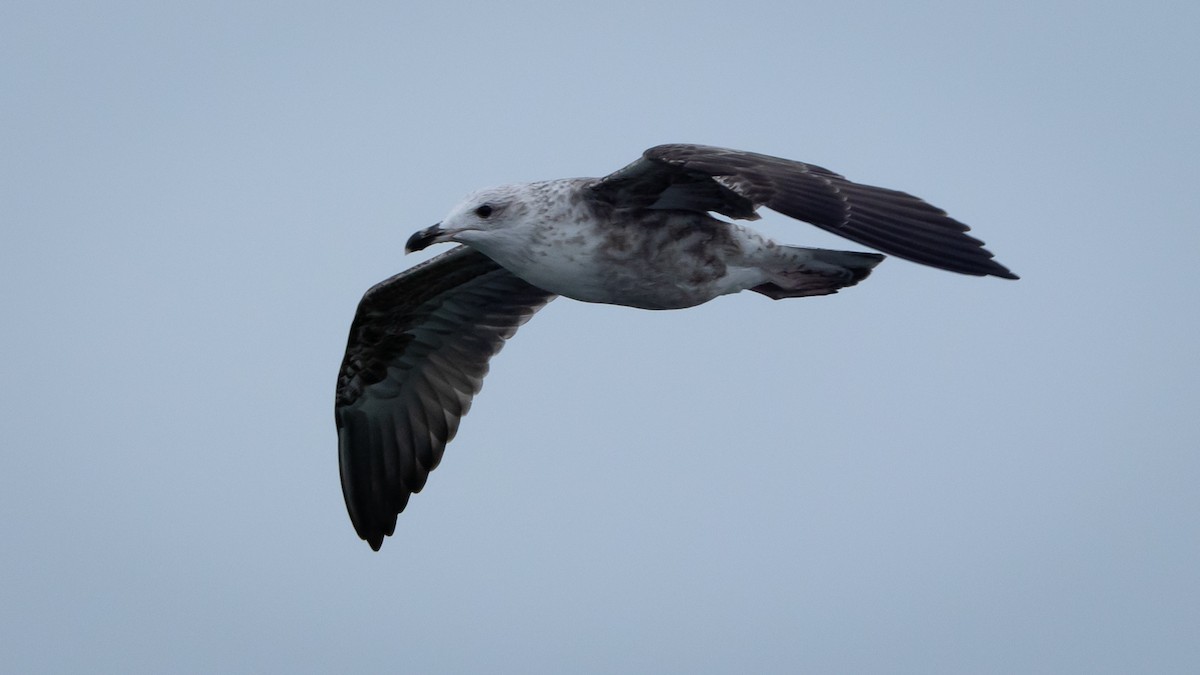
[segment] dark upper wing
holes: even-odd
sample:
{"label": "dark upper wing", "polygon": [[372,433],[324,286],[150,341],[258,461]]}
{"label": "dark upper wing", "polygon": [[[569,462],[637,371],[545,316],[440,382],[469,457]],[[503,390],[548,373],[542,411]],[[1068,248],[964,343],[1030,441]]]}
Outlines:
{"label": "dark upper wing", "polygon": [[377,551],[394,527],[411,494],[421,490],[479,389],[491,358],[527,319],[556,296],[516,277],[483,254],[466,247],[457,247],[368,289],[357,309],[337,383],[335,417],[338,431],[340,475],[346,504],[357,533]]}
{"label": "dark upper wing", "polygon": [[966,234],[969,228],[923,200],[903,192],[854,183],[833,172],[814,165],[755,153],[698,145],[673,144],[649,148],[639,160],[593,184],[595,197],[617,208],[646,208],[714,211],[732,218],[754,219],[757,206],[764,206],[883,252],[923,264],[966,274],[1019,278],[995,260],[980,241]]}

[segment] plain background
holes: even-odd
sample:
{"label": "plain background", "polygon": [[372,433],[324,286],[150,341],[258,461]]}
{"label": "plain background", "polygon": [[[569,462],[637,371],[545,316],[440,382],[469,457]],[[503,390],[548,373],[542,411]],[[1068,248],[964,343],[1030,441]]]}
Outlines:
{"label": "plain background", "polygon": [[[9,672],[834,672],[1200,672],[1200,405],[1198,339],[1200,8],[1195,2],[942,2],[438,3],[8,3],[0,4],[0,280],[3,464],[0,474],[0,669]],[[866,283],[833,297],[776,302],[748,293],[686,311],[655,313],[557,300],[502,351],[446,459],[377,555],[353,535],[337,482],[332,390],[354,307],[365,288],[435,252],[404,258],[406,237],[441,218],[466,192],[494,183],[607,174],[658,142],[703,142],[796,158],[929,199],[969,225],[1022,280],[976,279],[889,259]],[[808,226],[768,214],[760,228],[788,243],[860,249]]]}

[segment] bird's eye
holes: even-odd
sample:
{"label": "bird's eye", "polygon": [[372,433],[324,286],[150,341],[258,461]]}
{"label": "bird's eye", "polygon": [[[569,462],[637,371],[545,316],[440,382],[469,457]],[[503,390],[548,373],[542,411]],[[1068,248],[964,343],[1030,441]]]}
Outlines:
{"label": "bird's eye", "polygon": [[484,204],[479,206],[475,210],[475,214],[479,217],[485,219],[489,217],[493,212],[493,207],[488,204]]}

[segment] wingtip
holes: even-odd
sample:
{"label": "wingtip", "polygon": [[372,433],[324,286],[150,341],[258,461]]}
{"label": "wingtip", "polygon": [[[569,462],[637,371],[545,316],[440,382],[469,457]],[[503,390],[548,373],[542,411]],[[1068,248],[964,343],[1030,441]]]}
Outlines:
{"label": "wingtip", "polygon": [[1021,278],[1004,266],[992,260],[991,262],[993,268],[987,272],[988,275],[1010,280],[1018,280]]}

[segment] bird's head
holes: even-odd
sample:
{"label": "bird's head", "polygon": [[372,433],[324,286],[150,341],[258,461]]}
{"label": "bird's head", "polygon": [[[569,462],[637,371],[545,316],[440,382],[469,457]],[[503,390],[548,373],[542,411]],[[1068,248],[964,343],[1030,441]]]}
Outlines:
{"label": "bird's head", "polygon": [[487,243],[503,237],[520,224],[528,210],[522,198],[521,186],[503,186],[479,191],[470,195],[451,210],[441,222],[412,234],[406,244],[406,252],[420,251],[431,245],[450,241],[487,248]]}

